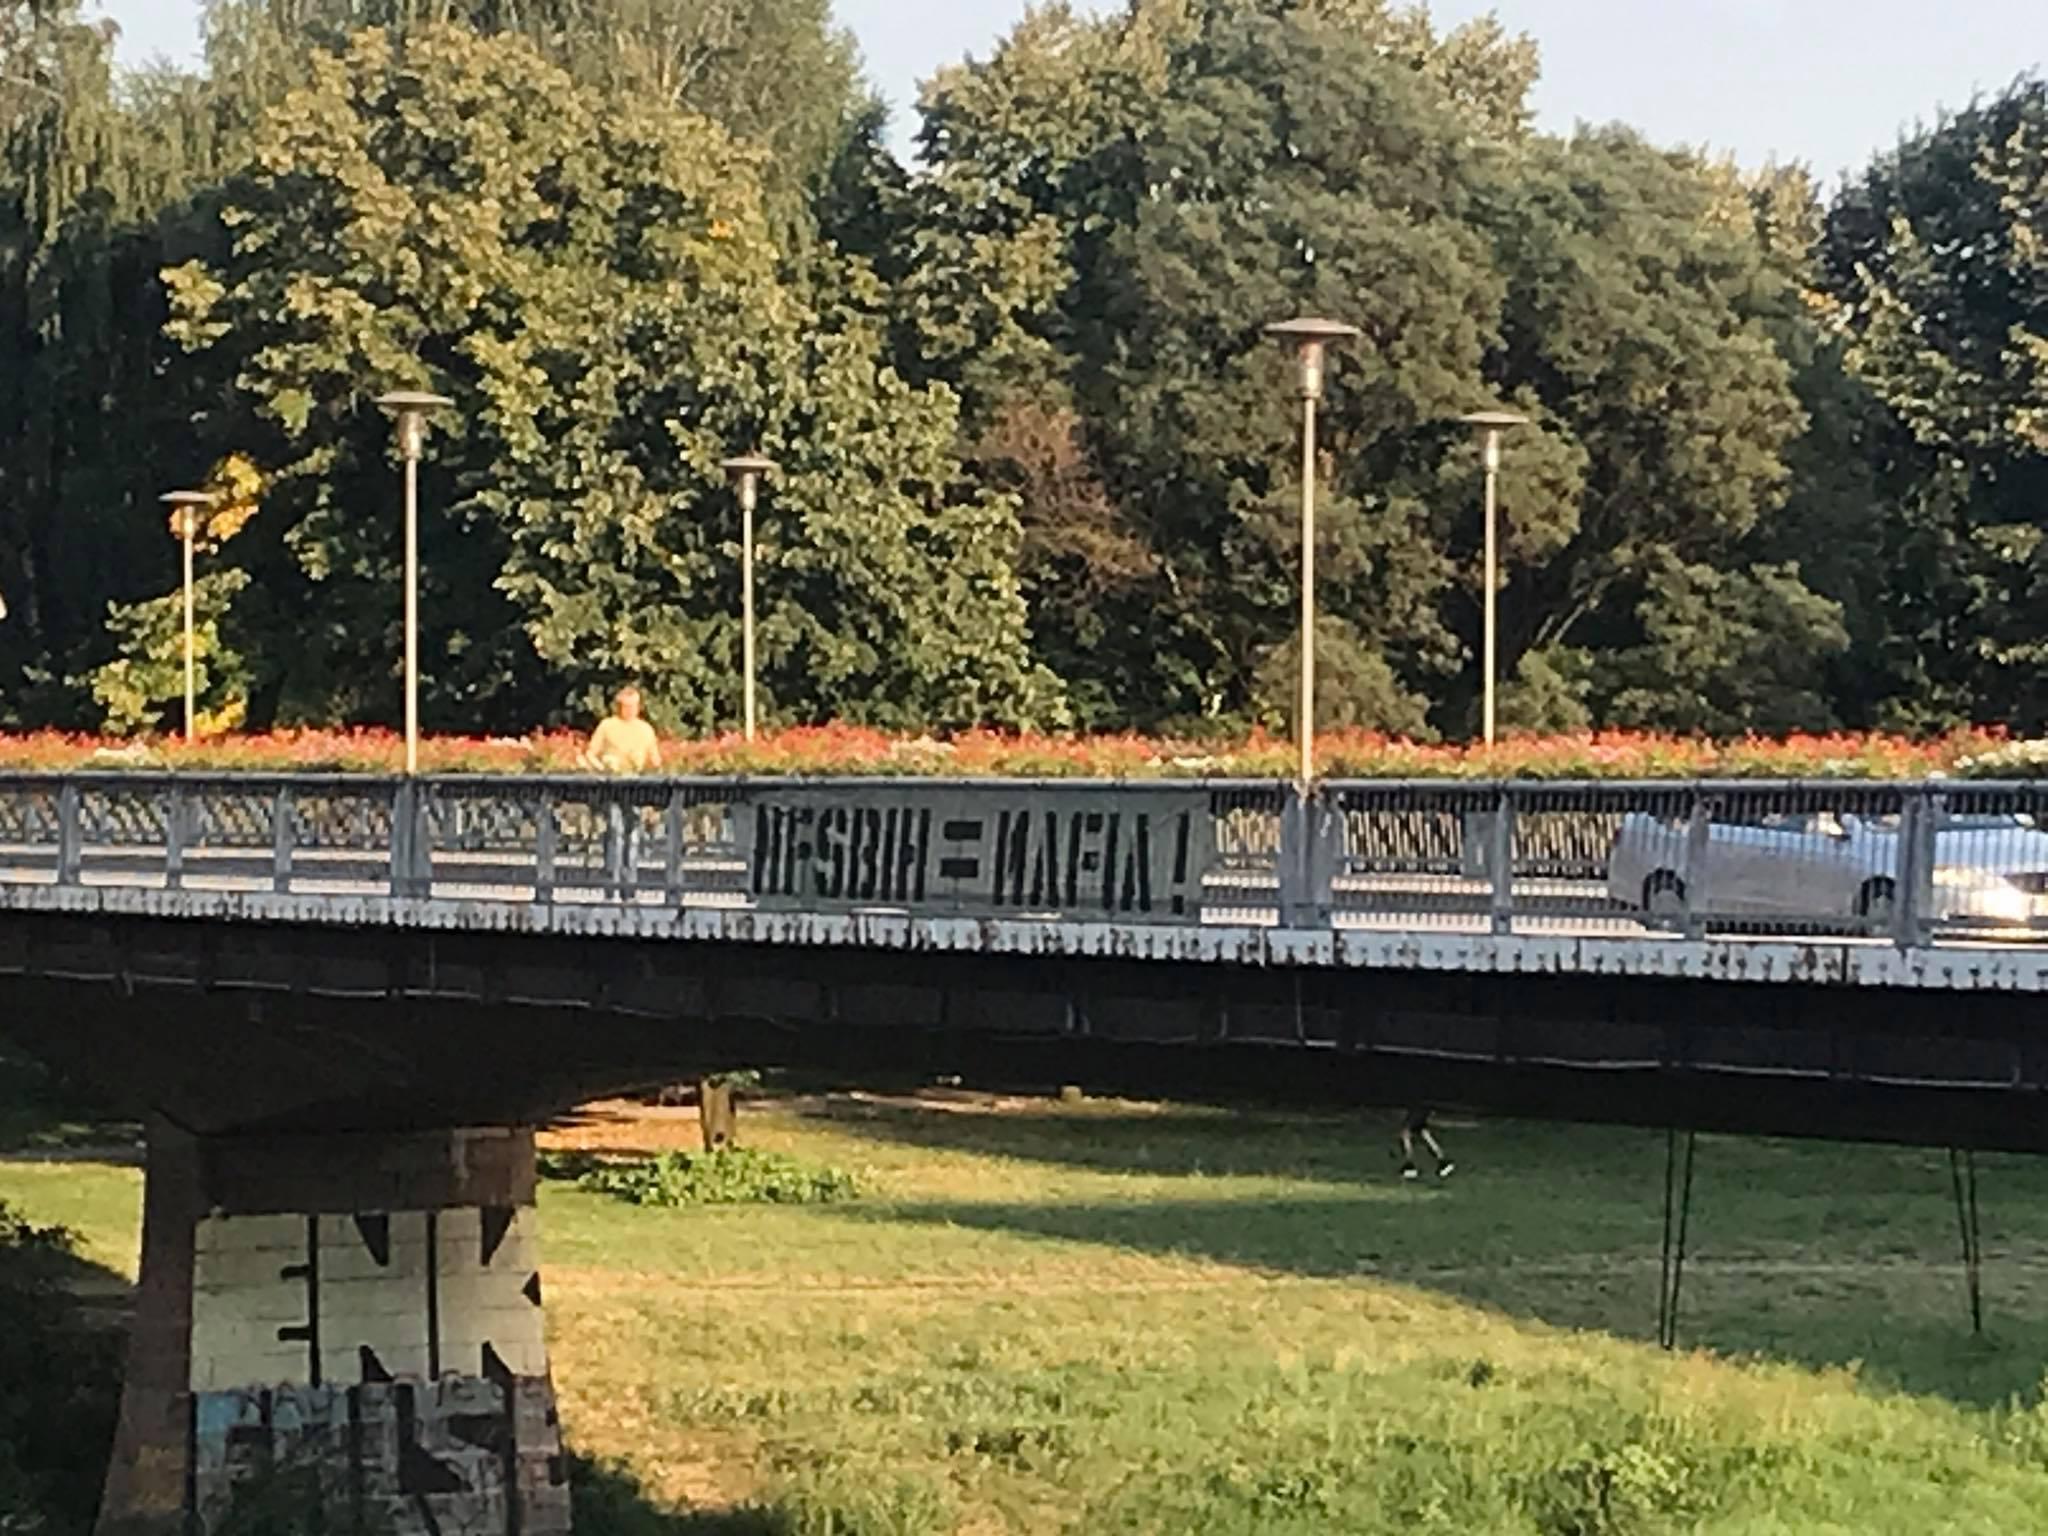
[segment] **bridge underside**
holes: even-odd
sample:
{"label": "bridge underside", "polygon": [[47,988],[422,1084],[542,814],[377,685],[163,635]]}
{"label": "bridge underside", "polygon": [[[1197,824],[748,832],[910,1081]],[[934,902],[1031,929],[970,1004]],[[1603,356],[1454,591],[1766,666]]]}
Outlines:
{"label": "bridge underside", "polygon": [[2048,1047],[2031,997],[1785,984],[1767,987],[1646,977],[1435,973],[656,941],[15,914],[0,929],[0,1026],[25,1048],[194,1134],[402,1131],[535,1123],[587,1097],[724,1067],[795,1067],[854,1083],[941,1072],[992,1085],[1065,1082],[1138,1095],[1371,1106],[1428,1102],[1531,1117],[2036,1152],[2048,1151]]}

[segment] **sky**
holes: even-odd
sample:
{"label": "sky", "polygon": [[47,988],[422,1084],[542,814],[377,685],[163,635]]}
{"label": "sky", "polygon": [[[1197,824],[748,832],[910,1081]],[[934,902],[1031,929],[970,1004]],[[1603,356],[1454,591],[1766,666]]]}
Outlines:
{"label": "sky", "polygon": [[[1579,122],[1627,121],[1659,143],[1704,146],[1751,164],[1802,161],[1827,181],[1862,164],[1914,124],[2048,64],[2048,3],[2040,0],[1498,0],[1436,0],[1431,10],[1444,25],[1493,11],[1512,29],[1533,34],[1542,45],[1545,71],[1534,100],[1543,127],[1566,131]],[[907,146],[918,82],[943,63],[986,50],[1025,10],[1024,0],[835,0],[838,16],[860,41],[870,76],[895,105],[898,147]],[[123,54],[134,63],[158,54],[182,61],[196,52],[199,0],[90,0],[123,26]]]}

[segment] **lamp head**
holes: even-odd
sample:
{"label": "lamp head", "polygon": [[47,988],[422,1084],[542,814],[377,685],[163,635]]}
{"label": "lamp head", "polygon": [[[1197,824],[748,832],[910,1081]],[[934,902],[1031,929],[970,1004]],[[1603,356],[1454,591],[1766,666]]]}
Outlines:
{"label": "lamp head", "polygon": [[158,498],[161,504],[173,509],[173,525],[179,536],[188,539],[196,537],[200,511],[214,506],[215,498],[211,493],[192,491],[174,491]]}
{"label": "lamp head", "polygon": [[1486,469],[1497,472],[1500,467],[1500,438],[1504,432],[1529,424],[1529,417],[1510,411],[1488,410],[1469,413],[1458,418],[1461,423],[1474,428],[1480,433],[1484,444]]}
{"label": "lamp head", "polygon": [[1308,400],[1319,400],[1323,392],[1326,350],[1329,346],[1356,339],[1363,334],[1358,328],[1346,323],[1318,317],[1300,317],[1266,326],[1265,332],[1268,336],[1297,348],[1300,362],[1301,396]]}
{"label": "lamp head", "polygon": [[755,505],[759,481],[777,471],[779,466],[776,462],[758,454],[731,457],[722,462],[722,467],[738,490],[744,509],[751,512]]}
{"label": "lamp head", "polygon": [[1529,424],[1530,418],[1518,413],[1506,411],[1478,411],[1459,417],[1460,423],[1481,429],[1503,431]]}
{"label": "lamp head", "polygon": [[376,403],[394,417],[401,453],[407,460],[416,462],[423,452],[426,418],[430,412],[451,407],[455,401],[445,396],[426,392],[401,390],[389,392],[379,397]]}

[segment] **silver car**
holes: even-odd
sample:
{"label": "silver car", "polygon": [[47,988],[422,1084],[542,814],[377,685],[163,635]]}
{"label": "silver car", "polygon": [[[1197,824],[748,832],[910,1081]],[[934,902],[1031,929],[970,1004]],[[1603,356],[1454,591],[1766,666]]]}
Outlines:
{"label": "silver car", "polygon": [[[1611,900],[1667,924],[1692,911],[1715,917],[1767,917],[1838,926],[1844,917],[1863,929],[1888,925],[1898,894],[1900,831],[1897,817],[1870,818],[1820,811],[1717,818],[1708,825],[1701,867],[1695,870],[1688,824],[1642,813],[1625,816],[1610,854],[1607,889]],[[2024,815],[1947,816],[1936,833],[1932,921],[2009,930],[2048,926],[2048,833]]]}

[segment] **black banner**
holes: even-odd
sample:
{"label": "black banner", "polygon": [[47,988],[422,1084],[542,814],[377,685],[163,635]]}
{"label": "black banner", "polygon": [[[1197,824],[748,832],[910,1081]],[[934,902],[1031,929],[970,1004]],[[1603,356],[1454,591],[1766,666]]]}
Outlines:
{"label": "black banner", "polygon": [[752,891],[759,905],[781,910],[871,907],[1130,920],[1183,919],[1199,910],[1201,883],[1211,841],[1207,795],[1185,792],[1093,792],[1035,788],[1011,794],[1000,790],[799,791],[759,801],[752,808]]}

